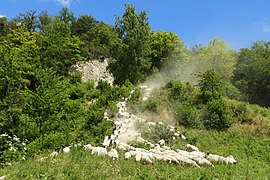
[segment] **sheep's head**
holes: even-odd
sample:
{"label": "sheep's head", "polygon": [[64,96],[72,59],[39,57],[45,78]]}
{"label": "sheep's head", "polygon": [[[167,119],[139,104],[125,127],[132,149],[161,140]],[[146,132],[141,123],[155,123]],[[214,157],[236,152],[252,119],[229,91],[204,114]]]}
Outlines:
{"label": "sheep's head", "polygon": [[230,156],[226,157],[226,160],[227,164],[236,164],[237,162],[233,156],[232,155],[228,155]]}

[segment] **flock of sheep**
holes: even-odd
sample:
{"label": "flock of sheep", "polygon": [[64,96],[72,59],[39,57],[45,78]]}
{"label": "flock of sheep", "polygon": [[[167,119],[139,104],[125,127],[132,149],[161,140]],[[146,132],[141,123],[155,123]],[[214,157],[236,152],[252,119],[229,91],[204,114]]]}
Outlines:
{"label": "flock of sheep", "polygon": [[[105,136],[103,143],[98,147],[92,146],[91,144],[87,144],[83,146],[85,150],[91,150],[92,155],[96,155],[111,158],[112,160],[116,160],[120,158],[119,151],[124,151],[123,155],[125,160],[132,159],[138,162],[149,163],[153,163],[156,161],[165,161],[171,163],[182,165],[187,165],[196,167],[205,166],[210,166],[214,167],[213,163],[219,162],[227,164],[234,164],[237,162],[233,156],[224,157],[219,155],[201,152],[198,147],[190,144],[186,144],[186,147],[189,151],[179,149],[173,150],[167,146],[165,140],[161,139],[158,143],[154,144],[146,140],[141,137],[140,133],[136,132],[134,123],[137,121],[145,123],[149,126],[154,126],[158,123],[153,122],[147,122],[143,119],[132,114],[128,113],[126,101],[122,101],[117,104],[118,111],[118,115],[117,120],[114,121],[115,127],[112,135]],[[146,144],[151,148],[145,149],[132,146],[127,143],[135,140]],[[184,135],[177,131],[175,127],[169,126],[174,135],[172,139],[181,138],[187,141],[187,139]],[[50,157],[54,157],[58,155],[58,152],[55,151],[48,156],[40,159],[39,161],[42,161]],[[70,152],[71,148],[79,146],[80,145],[74,145],[63,148],[63,152],[66,153]],[[105,111],[104,118],[110,120]],[[165,125],[161,121],[159,123]]]}

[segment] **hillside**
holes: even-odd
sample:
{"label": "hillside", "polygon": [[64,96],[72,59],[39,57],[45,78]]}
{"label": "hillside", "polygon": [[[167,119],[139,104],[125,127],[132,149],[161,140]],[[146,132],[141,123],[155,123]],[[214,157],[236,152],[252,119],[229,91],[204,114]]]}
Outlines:
{"label": "hillside", "polygon": [[136,14],[134,5],[125,5],[125,12],[122,17],[117,17],[114,26],[95,19],[89,15],[76,16],[66,8],[62,8],[58,16],[53,17],[44,12],[37,15],[35,11],[26,12],[11,20],[0,16],[0,179],[216,179],[270,179],[270,100],[269,71],[270,42],[262,41],[255,42],[250,48],[243,48],[239,52],[229,49],[226,43],[215,38],[206,45],[196,45],[190,49],[180,40],[179,36],[172,32],[153,31],[150,27],[146,10]]}

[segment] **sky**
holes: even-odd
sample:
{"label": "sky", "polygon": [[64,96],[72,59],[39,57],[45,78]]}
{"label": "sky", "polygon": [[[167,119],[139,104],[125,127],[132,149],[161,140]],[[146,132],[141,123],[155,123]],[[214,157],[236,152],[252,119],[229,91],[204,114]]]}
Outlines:
{"label": "sky", "polygon": [[249,48],[254,42],[259,40],[270,41],[270,0],[0,0],[0,17],[4,16],[10,19],[16,17],[19,13],[34,10],[38,12],[46,11],[53,16],[58,15],[62,7],[67,7],[73,12],[76,17],[80,15],[90,15],[97,19],[109,24],[114,25],[116,15],[120,17],[124,14],[124,4],[133,4],[136,8],[136,12],[146,11],[148,15],[151,28],[155,31],[162,31],[167,32],[171,31],[177,34],[182,41],[190,48],[197,44],[207,45],[212,38],[217,38],[226,42],[230,49],[238,50],[241,48]]}

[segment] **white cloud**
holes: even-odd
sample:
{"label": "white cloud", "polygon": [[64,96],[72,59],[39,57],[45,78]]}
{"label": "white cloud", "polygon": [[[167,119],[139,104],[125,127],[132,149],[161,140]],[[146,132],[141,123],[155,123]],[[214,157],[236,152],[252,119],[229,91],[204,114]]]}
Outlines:
{"label": "white cloud", "polygon": [[73,0],[56,0],[57,2],[61,4],[61,5],[65,7],[69,7],[72,1]]}
{"label": "white cloud", "polygon": [[0,18],[7,17],[4,15],[0,14]]}
{"label": "white cloud", "polygon": [[262,32],[266,33],[270,32],[270,25],[269,24],[263,23],[262,26]]}
{"label": "white cloud", "polygon": [[258,32],[258,30],[262,33],[270,33],[270,22],[266,19],[264,19],[262,20],[255,23],[254,22],[254,26],[257,30]]}
{"label": "white cloud", "polygon": [[50,1],[53,1],[59,4],[64,7],[70,7],[70,5],[75,3],[80,1],[78,0],[37,0],[37,2],[44,3],[46,3]]}

